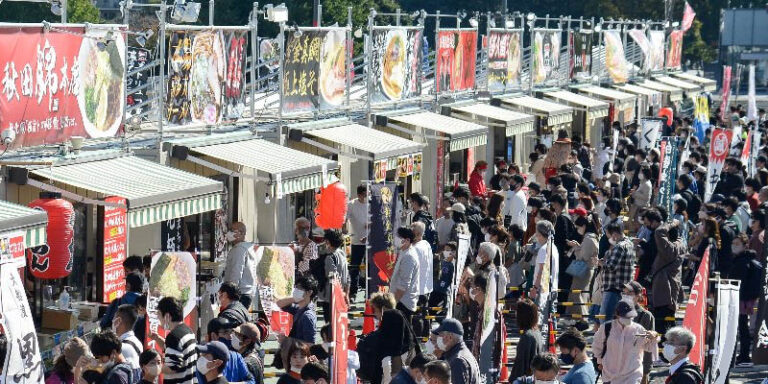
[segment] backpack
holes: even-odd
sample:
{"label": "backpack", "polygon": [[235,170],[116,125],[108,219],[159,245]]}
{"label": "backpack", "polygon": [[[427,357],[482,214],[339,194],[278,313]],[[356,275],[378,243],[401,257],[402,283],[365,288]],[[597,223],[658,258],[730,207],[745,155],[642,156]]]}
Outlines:
{"label": "backpack", "polygon": [[379,344],[376,339],[379,338],[379,333],[369,335],[358,342],[357,348],[357,352],[359,356],[360,363],[360,367],[357,371],[357,376],[362,380],[366,380],[370,381],[382,375],[381,368],[381,361],[376,361],[376,358],[379,354],[376,347]]}
{"label": "backpack", "polygon": [[110,383],[113,376],[119,371],[126,373],[129,381],[129,383],[133,383],[137,382],[134,376],[134,372],[127,363],[121,363],[115,365],[109,370],[107,374],[103,376],[101,383],[105,384]]}
{"label": "backpack", "polygon": [[[608,321],[604,323],[605,327],[604,329],[605,333],[605,337],[603,341],[603,349],[600,358],[602,358],[606,355],[607,351],[607,343],[612,327],[612,321]],[[598,379],[602,373],[598,366],[597,356],[593,356],[592,360],[594,368],[598,375],[597,374]]]}
{"label": "backpack", "polygon": [[746,266],[746,272],[744,280],[742,281],[741,290],[745,295],[744,299],[750,300],[759,298],[763,288],[762,283],[762,279],[764,267],[758,260],[749,260]]}
{"label": "backpack", "polygon": [[679,376],[684,376],[690,379],[694,382],[698,384],[703,384],[704,380],[703,376],[698,365],[688,363],[683,365],[679,370],[675,372],[674,376],[681,375]]}
{"label": "backpack", "polygon": [[419,212],[414,218],[414,221],[418,221],[422,222],[425,226],[425,230],[423,235],[423,239],[427,241],[430,245],[433,252],[437,252],[438,244],[437,233],[434,221],[430,215]]}

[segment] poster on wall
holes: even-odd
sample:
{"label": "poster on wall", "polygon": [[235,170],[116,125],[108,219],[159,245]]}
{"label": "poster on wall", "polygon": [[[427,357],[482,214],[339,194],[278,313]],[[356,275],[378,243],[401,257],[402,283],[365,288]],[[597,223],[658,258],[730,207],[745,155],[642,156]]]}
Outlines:
{"label": "poster on wall", "polygon": [[572,79],[586,81],[591,80],[592,54],[592,30],[584,32],[585,31],[573,32],[569,34],[572,54],[571,65],[569,77]]}
{"label": "poster on wall", "polygon": [[422,59],[423,55],[422,48],[423,32],[422,28],[386,27],[377,28],[373,30],[371,46],[372,50],[371,66],[372,70],[371,78],[373,82],[371,98],[372,103],[403,100],[421,95],[422,79]]}
{"label": "poster on wall", "polygon": [[15,231],[12,232],[0,234],[0,264],[10,263],[18,268],[22,268],[26,266],[25,251],[25,238],[26,234],[25,231]]}
{"label": "poster on wall", "polygon": [[259,291],[260,303],[270,321],[272,329],[276,332],[286,335],[290,332],[290,315],[280,310],[276,304],[277,299],[291,296],[293,291],[295,279],[295,256],[292,248],[288,247],[266,246],[253,246],[248,257],[253,257],[252,268],[252,274],[255,278]]}
{"label": "poster on wall", "polygon": [[520,87],[520,83],[522,56],[522,31],[518,30],[490,30],[487,49],[488,53],[488,63],[487,78],[489,91],[502,91]]}
{"label": "poster on wall", "polygon": [[607,30],[603,32],[605,48],[605,65],[612,82],[618,84],[626,83],[629,77],[628,70],[628,64],[626,60],[621,34],[619,30]]}
{"label": "poster on wall", "polygon": [[369,295],[387,288],[395,266],[397,255],[394,243],[395,230],[400,227],[400,207],[397,187],[395,183],[370,184],[370,195],[369,210],[371,223],[368,241],[369,252],[368,250],[367,270],[369,282],[368,287]]}
{"label": "poster on wall", "polygon": [[162,328],[157,307],[160,300],[165,297],[172,297],[180,301],[184,319],[184,323],[194,330],[197,329],[197,282],[196,278],[197,262],[192,254],[188,252],[155,252],[152,256],[147,304],[147,338],[146,346],[161,351],[158,345],[148,337],[154,332],[163,338],[170,331]]}
{"label": "poster on wall", "polygon": [[544,84],[552,80],[556,79],[559,66],[559,61],[561,42],[561,31],[544,31],[540,30],[534,32],[532,72],[534,85]]}
{"label": "poster on wall", "polygon": [[673,30],[669,36],[669,45],[667,53],[666,62],[666,69],[680,69],[681,67],[682,48],[683,42],[683,36],[684,32],[680,30]]}
{"label": "poster on wall", "polygon": [[[137,106],[143,104],[149,99],[145,89],[137,89],[146,85],[150,74],[148,70],[140,71],[140,69],[145,68],[152,59],[152,54],[148,49],[135,47],[128,47],[127,72],[136,72],[126,77],[126,86],[129,93],[126,100],[126,105],[131,106]],[[137,115],[147,111],[149,107],[143,106],[126,112],[129,116],[133,115]]]}
{"label": "poster on wall", "polygon": [[45,368],[41,357],[41,353],[32,313],[27,300],[26,291],[17,268],[13,263],[2,263],[0,267],[0,312],[0,324],[6,339],[5,348],[5,356],[1,356],[4,362],[0,369],[0,383],[41,384],[45,382]]}
{"label": "poster on wall", "polygon": [[648,32],[650,45],[649,64],[649,69],[652,71],[659,71],[664,69],[666,39],[664,31],[660,30],[652,30]]}
{"label": "poster on wall", "polygon": [[169,124],[180,125],[193,123],[214,124],[221,122],[222,110],[222,86],[224,82],[226,63],[224,53],[224,44],[221,31],[204,31],[200,32],[176,32],[170,35],[168,54],[168,65],[167,88],[165,104],[166,118]]}
{"label": "poster on wall", "polygon": [[477,31],[475,30],[441,29],[438,34],[438,38],[436,58],[436,66],[437,92],[447,92],[468,90],[474,88],[475,84],[475,69],[477,57]]}
{"label": "poster on wall", "polygon": [[107,33],[106,29],[91,29],[86,38],[83,27],[73,27],[65,31],[45,31],[36,27],[0,27],[0,34],[0,108],[0,132],[9,129],[15,132],[17,138],[10,144],[10,149],[68,141],[70,137],[103,138],[116,136],[121,125],[124,107],[125,42],[122,33],[111,33],[110,41],[103,46],[99,45]]}
{"label": "poster on wall", "polygon": [[248,43],[248,31],[228,31],[224,33],[224,39],[226,59],[226,71],[224,87],[223,114],[223,118],[227,120],[236,120],[242,117],[245,110],[245,72]]}
{"label": "poster on wall", "polygon": [[103,247],[102,251],[103,261],[102,289],[103,291],[102,302],[109,303],[125,294],[126,285],[125,280],[125,272],[122,264],[127,257],[127,220],[126,199],[119,197],[107,197],[104,202],[118,204],[122,206],[105,206],[103,210],[103,220],[102,224],[103,240]]}
{"label": "poster on wall", "polygon": [[347,30],[343,28],[336,29],[312,30],[305,30],[300,34],[289,32],[285,34],[286,41],[284,57],[282,107],[284,113],[292,113],[334,109],[344,104],[346,97],[347,76],[346,49],[347,44],[346,39]]}

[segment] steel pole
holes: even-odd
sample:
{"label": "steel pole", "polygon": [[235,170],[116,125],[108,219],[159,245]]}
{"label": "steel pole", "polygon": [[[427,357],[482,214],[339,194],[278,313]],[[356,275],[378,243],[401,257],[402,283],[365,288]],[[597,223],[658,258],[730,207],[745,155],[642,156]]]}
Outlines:
{"label": "steel pole", "polygon": [[251,21],[252,25],[251,34],[251,66],[249,71],[251,80],[250,89],[251,97],[250,104],[250,116],[253,121],[253,125],[255,125],[255,102],[256,94],[257,72],[257,67],[259,59],[258,22],[258,15],[259,3],[254,1],[252,9],[252,17]]}

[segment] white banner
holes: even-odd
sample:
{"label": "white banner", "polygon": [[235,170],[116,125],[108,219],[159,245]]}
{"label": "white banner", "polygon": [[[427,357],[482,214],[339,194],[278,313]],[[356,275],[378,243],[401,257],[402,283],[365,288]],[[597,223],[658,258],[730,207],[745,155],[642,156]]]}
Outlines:
{"label": "white banner", "polygon": [[755,67],[754,63],[749,65],[748,80],[748,94],[747,119],[750,121],[758,121],[758,110],[756,104]]}
{"label": "white banner", "polygon": [[753,178],[756,173],[756,163],[760,147],[761,138],[762,132],[756,129],[752,132],[753,134],[751,144],[750,154],[749,169],[748,167],[749,176]]}
{"label": "white banner", "polygon": [[[711,369],[707,371],[706,383],[717,384],[724,384],[726,380],[730,367],[736,344],[737,339],[739,304],[739,293],[740,281],[732,281],[717,283],[717,299],[715,335],[714,350],[711,365]],[[702,343],[702,340],[696,340],[696,343]]]}
{"label": "white banner", "polygon": [[27,300],[25,291],[17,267],[12,262],[0,265],[0,314],[0,323],[3,327],[7,340],[7,353],[0,377],[0,383],[27,384],[44,383],[44,368],[41,357],[37,335],[32,316]]}
{"label": "white banner", "polygon": [[650,119],[642,118],[641,121],[641,135],[639,139],[639,148],[643,149],[647,152],[655,147],[662,127],[662,120],[658,119]]}
{"label": "white banner", "polygon": [[628,34],[633,39],[640,49],[643,55],[643,70],[646,71],[651,68],[651,43],[643,29],[631,29]]}
{"label": "white banner", "polygon": [[468,257],[470,245],[470,235],[466,235],[458,234],[457,254],[455,260],[454,259],[455,267],[454,280],[452,286],[449,291],[446,307],[446,318],[452,318],[455,300],[463,272],[463,267],[466,263]]}

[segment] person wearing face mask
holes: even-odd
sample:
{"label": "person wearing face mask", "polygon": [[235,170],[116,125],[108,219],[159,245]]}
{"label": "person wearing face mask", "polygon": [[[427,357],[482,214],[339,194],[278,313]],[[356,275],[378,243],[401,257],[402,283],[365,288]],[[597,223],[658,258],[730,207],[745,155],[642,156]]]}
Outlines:
{"label": "person wearing face mask", "polygon": [[[328,229],[324,233],[324,240],[325,248],[331,253],[324,256],[323,262],[324,266],[324,274],[321,276],[326,277],[326,282],[320,286],[320,291],[318,294],[318,301],[323,309],[323,314],[325,322],[331,322],[331,304],[330,306],[332,287],[332,276],[338,277],[346,301],[349,302],[349,293],[350,279],[349,270],[346,253],[344,249],[344,239],[341,231]],[[318,281],[322,281],[321,277],[317,277]]]}
{"label": "person wearing face mask", "polygon": [[704,378],[699,367],[688,360],[688,356],[696,341],[695,335],[690,331],[682,327],[677,326],[669,329],[665,335],[666,341],[663,348],[663,355],[670,362],[669,376],[666,380],[666,384],[699,384],[704,383]]}
{"label": "person wearing face mask", "polygon": [[409,358],[421,353],[421,347],[409,323],[401,311],[395,309],[383,311],[380,327],[359,341],[357,351],[360,358],[360,368],[357,374],[362,381],[367,381],[373,384],[387,384],[391,379],[392,375],[396,375],[406,364]]}
{"label": "person wearing face mask", "polygon": [[559,252],[553,241],[550,241],[550,236],[554,235],[555,231],[552,223],[546,220],[541,220],[536,225],[537,230],[535,236],[535,241],[539,246],[535,261],[535,267],[533,275],[533,283],[529,292],[531,299],[535,300],[542,314],[540,321],[546,321],[544,319],[549,317],[549,311],[554,311],[551,305],[553,301],[550,292],[557,292],[559,285]]}
{"label": "person wearing face mask", "polygon": [[260,321],[258,325],[253,323],[245,323],[235,328],[231,336],[231,344],[233,349],[242,355],[249,372],[257,384],[264,384],[264,359],[262,355],[261,343],[266,340],[268,329],[266,324]]}
{"label": "person wearing face mask", "polygon": [[439,350],[443,351],[442,360],[449,364],[451,372],[451,380],[452,384],[481,384],[478,362],[467,347],[463,340],[464,332],[463,326],[458,320],[451,318],[447,318],[441,322],[441,324],[432,332],[438,335],[436,345]]}
{"label": "person wearing face mask", "polygon": [[605,231],[611,245],[610,249],[606,252],[605,257],[599,260],[599,265],[603,272],[603,299],[601,305],[600,314],[606,316],[602,319],[609,319],[614,312],[617,303],[620,299],[621,292],[625,284],[633,280],[635,260],[635,251],[634,246],[630,240],[625,238],[622,228],[616,223],[610,223],[605,227]]}
{"label": "person wearing face mask", "polygon": [[281,345],[279,356],[283,362],[286,372],[279,377],[277,384],[301,384],[301,372],[305,365],[309,362],[311,354],[310,351],[310,345],[302,341],[294,339],[289,339]]}
{"label": "person wearing face mask", "polygon": [[521,175],[515,175],[510,177],[506,180],[509,186],[509,190],[504,191],[505,197],[504,211],[503,213],[505,226],[518,225],[524,232],[527,228],[528,223],[527,210],[527,198],[523,189],[525,182]]}
{"label": "person wearing face mask", "polygon": [[129,384],[135,382],[136,373],[125,359],[121,353],[122,343],[116,334],[110,330],[106,330],[94,335],[90,345],[90,349],[97,364],[103,367],[101,384]]}
{"label": "person wearing face mask", "polygon": [[654,231],[654,238],[658,254],[653,263],[649,279],[651,283],[651,309],[656,320],[655,328],[659,333],[664,333],[667,327],[666,317],[673,317],[679,303],[679,298],[683,296],[681,269],[683,262],[683,256],[688,252],[680,237],[678,225],[668,224],[662,224]]}
{"label": "person wearing face mask", "polygon": [[648,331],[632,320],[638,315],[634,308],[634,304],[624,301],[619,301],[615,309],[615,320],[604,322],[595,334],[592,349],[594,355],[597,359],[598,368],[601,372],[603,382],[615,384],[635,384],[641,381],[643,376],[643,370],[642,363],[645,352],[650,352],[655,360],[658,353],[658,334],[653,331]]}
{"label": "person wearing face mask", "polygon": [[[643,287],[637,281],[632,281],[624,286],[621,300],[634,304],[634,308],[637,314],[633,320],[645,329],[651,331],[655,331],[655,319],[652,313],[644,308],[641,304],[641,300],[643,297]],[[649,352],[645,352],[643,358],[643,379],[640,384],[649,384],[649,376],[653,363],[653,355]]]}
{"label": "person wearing face mask", "polygon": [[[312,277],[302,277],[296,281],[292,297],[281,298],[276,301],[276,305],[284,311],[292,315],[293,319],[291,330],[288,337],[295,338],[311,344],[315,343],[317,317],[315,308],[314,299],[318,289],[316,280]],[[277,340],[281,342],[285,337],[279,334]]]}
{"label": "person wearing face mask", "polygon": [[738,332],[740,349],[736,362],[736,366],[747,367],[752,366],[752,360],[750,356],[750,351],[753,343],[752,335],[750,331],[750,324],[754,314],[754,309],[760,296],[762,280],[761,277],[763,275],[765,268],[756,258],[756,253],[750,249],[746,249],[746,245],[747,235],[742,233],[735,238],[732,244],[733,253],[735,256],[732,269],[729,278],[741,281],[739,296],[739,309]]}
{"label": "person wearing face mask", "polygon": [[162,367],[162,360],[158,352],[152,349],[148,349],[139,355],[139,360],[141,371],[141,379],[138,384],[156,384]]}
{"label": "person wearing face mask", "polygon": [[630,192],[630,196],[632,200],[629,215],[631,219],[629,223],[632,223],[630,230],[637,228],[637,220],[639,216],[638,213],[641,209],[649,207],[653,188],[651,182],[651,168],[644,166],[639,169],[638,174],[639,184],[637,188],[633,188]]}
{"label": "person wearing face mask", "polygon": [[424,378],[424,371],[425,365],[435,360],[434,356],[418,354],[411,361],[408,365],[408,367],[403,367],[402,370],[395,375],[390,382],[390,384],[422,384],[426,381]]}
{"label": "person wearing face mask", "polygon": [[560,369],[558,358],[554,353],[544,352],[543,353],[536,355],[531,362],[531,368],[533,372],[531,376],[522,377],[514,381],[513,384],[556,384],[560,383],[557,379]]}
{"label": "person wearing face mask", "polygon": [[248,321],[249,315],[247,308],[239,301],[240,295],[237,285],[231,282],[223,282],[218,291],[218,301],[220,305],[220,311],[218,317],[226,319],[235,326],[238,326]]}
{"label": "person wearing face mask", "polygon": [[[429,297],[428,306],[432,308],[437,307],[444,307],[447,302],[447,296],[453,284],[456,269],[454,262],[457,250],[457,245],[453,242],[448,242],[443,248],[441,256],[439,277],[437,283]],[[444,310],[438,312],[440,313],[444,312]]]}
{"label": "person wearing face mask", "polygon": [[496,173],[491,178],[489,184],[492,190],[497,191],[502,190],[502,181],[507,173],[508,169],[506,162],[502,160],[496,164]]}
{"label": "person wearing face mask", "polygon": [[373,313],[374,317],[375,328],[378,329],[382,319],[384,311],[396,308],[397,302],[394,296],[391,292],[377,292],[370,296],[369,302],[372,308]]}
{"label": "person wearing face mask", "polygon": [[731,191],[742,190],[744,186],[744,180],[741,161],[734,157],[728,157],[726,159],[717,184],[713,193],[716,194],[729,195]]}
{"label": "person wearing face mask", "polygon": [[394,295],[397,302],[396,309],[400,310],[410,324],[417,307],[419,291],[419,273],[420,265],[418,256],[412,244],[415,238],[414,232],[410,228],[402,227],[397,229],[394,244],[397,251],[398,255],[390,280],[390,290]]}
{"label": "person wearing face mask", "polygon": [[253,275],[255,256],[253,249],[253,243],[245,242],[246,230],[246,225],[240,222],[233,222],[229,227],[226,238],[231,246],[227,254],[226,266],[224,272],[223,281],[235,283],[241,295],[240,300],[245,307],[249,308],[253,297],[256,293],[256,286]]}
{"label": "person wearing face mask", "polygon": [[435,220],[435,225],[438,241],[438,249],[442,249],[446,243],[450,241],[450,237],[451,231],[455,223],[452,219],[452,212],[451,207],[456,202],[452,199],[447,197],[443,199],[443,204],[441,207],[443,215]]}
{"label": "person wearing face mask", "polygon": [[197,361],[196,344],[196,335],[184,322],[183,309],[180,301],[172,297],[164,297],[157,303],[157,310],[161,325],[168,333],[164,339],[156,333],[152,332],[149,337],[158,344],[159,348],[163,350],[164,360],[162,371],[164,384],[192,384],[195,377],[195,365]]}
{"label": "person wearing face mask", "polygon": [[572,365],[572,367],[560,381],[565,384],[593,384],[597,382],[597,375],[594,369],[594,365],[586,353],[586,347],[587,343],[586,339],[580,331],[573,329],[569,329],[564,332],[557,338],[556,343],[560,350],[559,359],[566,365]]}
{"label": "person wearing face mask", "polygon": [[[310,346],[310,353],[318,360],[329,367],[333,367],[333,360],[332,349],[333,345],[332,329],[330,324],[325,324],[320,330],[320,335],[322,340],[321,344]],[[357,376],[356,372],[360,367],[360,361],[358,353],[355,350],[347,349],[347,384],[357,384]]]}
{"label": "person wearing face mask", "polygon": [[[311,223],[306,217],[300,217],[295,220],[294,225],[294,233],[297,239],[295,245],[292,245],[297,256],[298,263],[296,267],[298,277],[307,276],[311,274],[310,267],[311,262],[318,259],[318,245],[311,239]],[[349,220],[353,220],[352,216],[358,214],[360,208],[356,205],[349,204]],[[354,240],[360,240],[353,237],[353,251],[355,248]]]}
{"label": "person wearing face mask", "polygon": [[[477,359],[479,368],[482,376],[486,378],[485,383],[490,384],[497,382],[501,366],[501,355],[502,341],[500,337],[500,332],[499,319],[501,319],[501,312],[497,310],[496,300],[491,301],[495,304],[489,307],[487,307],[486,298],[488,294],[487,290],[495,283],[491,275],[481,272],[473,277],[469,293],[470,299],[480,308],[474,328],[474,335],[472,345],[472,350],[473,356]],[[493,311],[494,315],[485,316],[486,311]],[[486,319],[492,319],[490,323],[486,323]]]}
{"label": "person wearing face mask", "polygon": [[587,291],[593,275],[594,270],[597,266],[598,258],[598,241],[596,233],[597,229],[593,221],[597,219],[594,214],[586,216],[586,211],[583,211],[585,216],[578,216],[575,221],[576,232],[581,239],[580,241],[574,240],[569,241],[572,251],[571,256],[576,266],[583,263],[583,269],[572,271],[573,280],[571,286],[571,291],[568,296],[568,301],[573,302],[575,305],[566,308],[566,314],[571,315],[580,315],[582,318],[588,314],[588,296]]}
{"label": "person wearing face mask", "polygon": [[424,370],[424,380],[421,382],[424,384],[451,384],[451,375],[450,367],[445,361],[439,360],[435,360],[426,364]]}
{"label": "person wearing face mask", "polygon": [[[425,224],[421,221],[414,221],[411,225],[411,229],[415,235],[413,248],[417,254],[420,268],[418,277],[419,295],[417,304],[421,309],[427,305],[429,296],[434,289],[433,272],[433,262],[434,256],[429,242],[423,238],[425,231]],[[415,333],[420,337],[428,335],[429,329],[429,320],[423,319],[416,319],[413,324]]]}
{"label": "person wearing face mask", "polygon": [[200,356],[196,362],[196,370],[201,376],[197,383],[214,384],[228,384],[229,382],[225,377],[224,372],[229,361],[230,357],[229,351],[225,345],[218,341],[211,341],[204,345],[198,345],[196,349]]}
{"label": "person wearing face mask", "polygon": [[[234,347],[232,343],[232,336],[234,327],[232,323],[225,319],[221,318],[215,318],[207,323],[207,340],[210,342],[219,342],[227,347],[229,356],[224,365],[223,376],[230,382],[234,383],[255,384],[255,380],[247,366],[243,357]],[[198,367],[198,371],[197,376],[198,380],[198,384],[206,382],[202,379],[207,375]],[[238,345],[240,340],[236,338]]]}
{"label": "person wearing face mask", "polygon": [[510,380],[532,375],[531,363],[535,356],[545,351],[546,348],[539,325],[540,312],[538,306],[528,298],[524,298],[518,301],[516,311],[516,319],[517,325],[521,333],[516,348],[515,359],[510,372]]}
{"label": "person wearing face mask", "polygon": [[477,196],[485,198],[487,194],[487,190],[485,180],[486,175],[488,166],[487,162],[481,160],[476,162],[475,166],[469,177],[468,185],[472,196]]}
{"label": "person wearing face mask", "polygon": [[106,310],[104,315],[100,320],[99,325],[101,329],[108,329],[112,326],[112,322],[119,306],[124,305],[134,305],[139,296],[141,296],[144,285],[144,278],[142,273],[136,272],[131,272],[125,276],[126,291],[124,295],[112,301]]}
{"label": "person wearing face mask", "polygon": [[112,323],[112,329],[115,334],[119,336],[122,344],[121,353],[134,372],[134,377],[138,377],[140,372],[140,362],[139,356],[143,351],[143,343],[134,335],[133,328],[138,316],[135,306],[126,304],[119,307]]}

